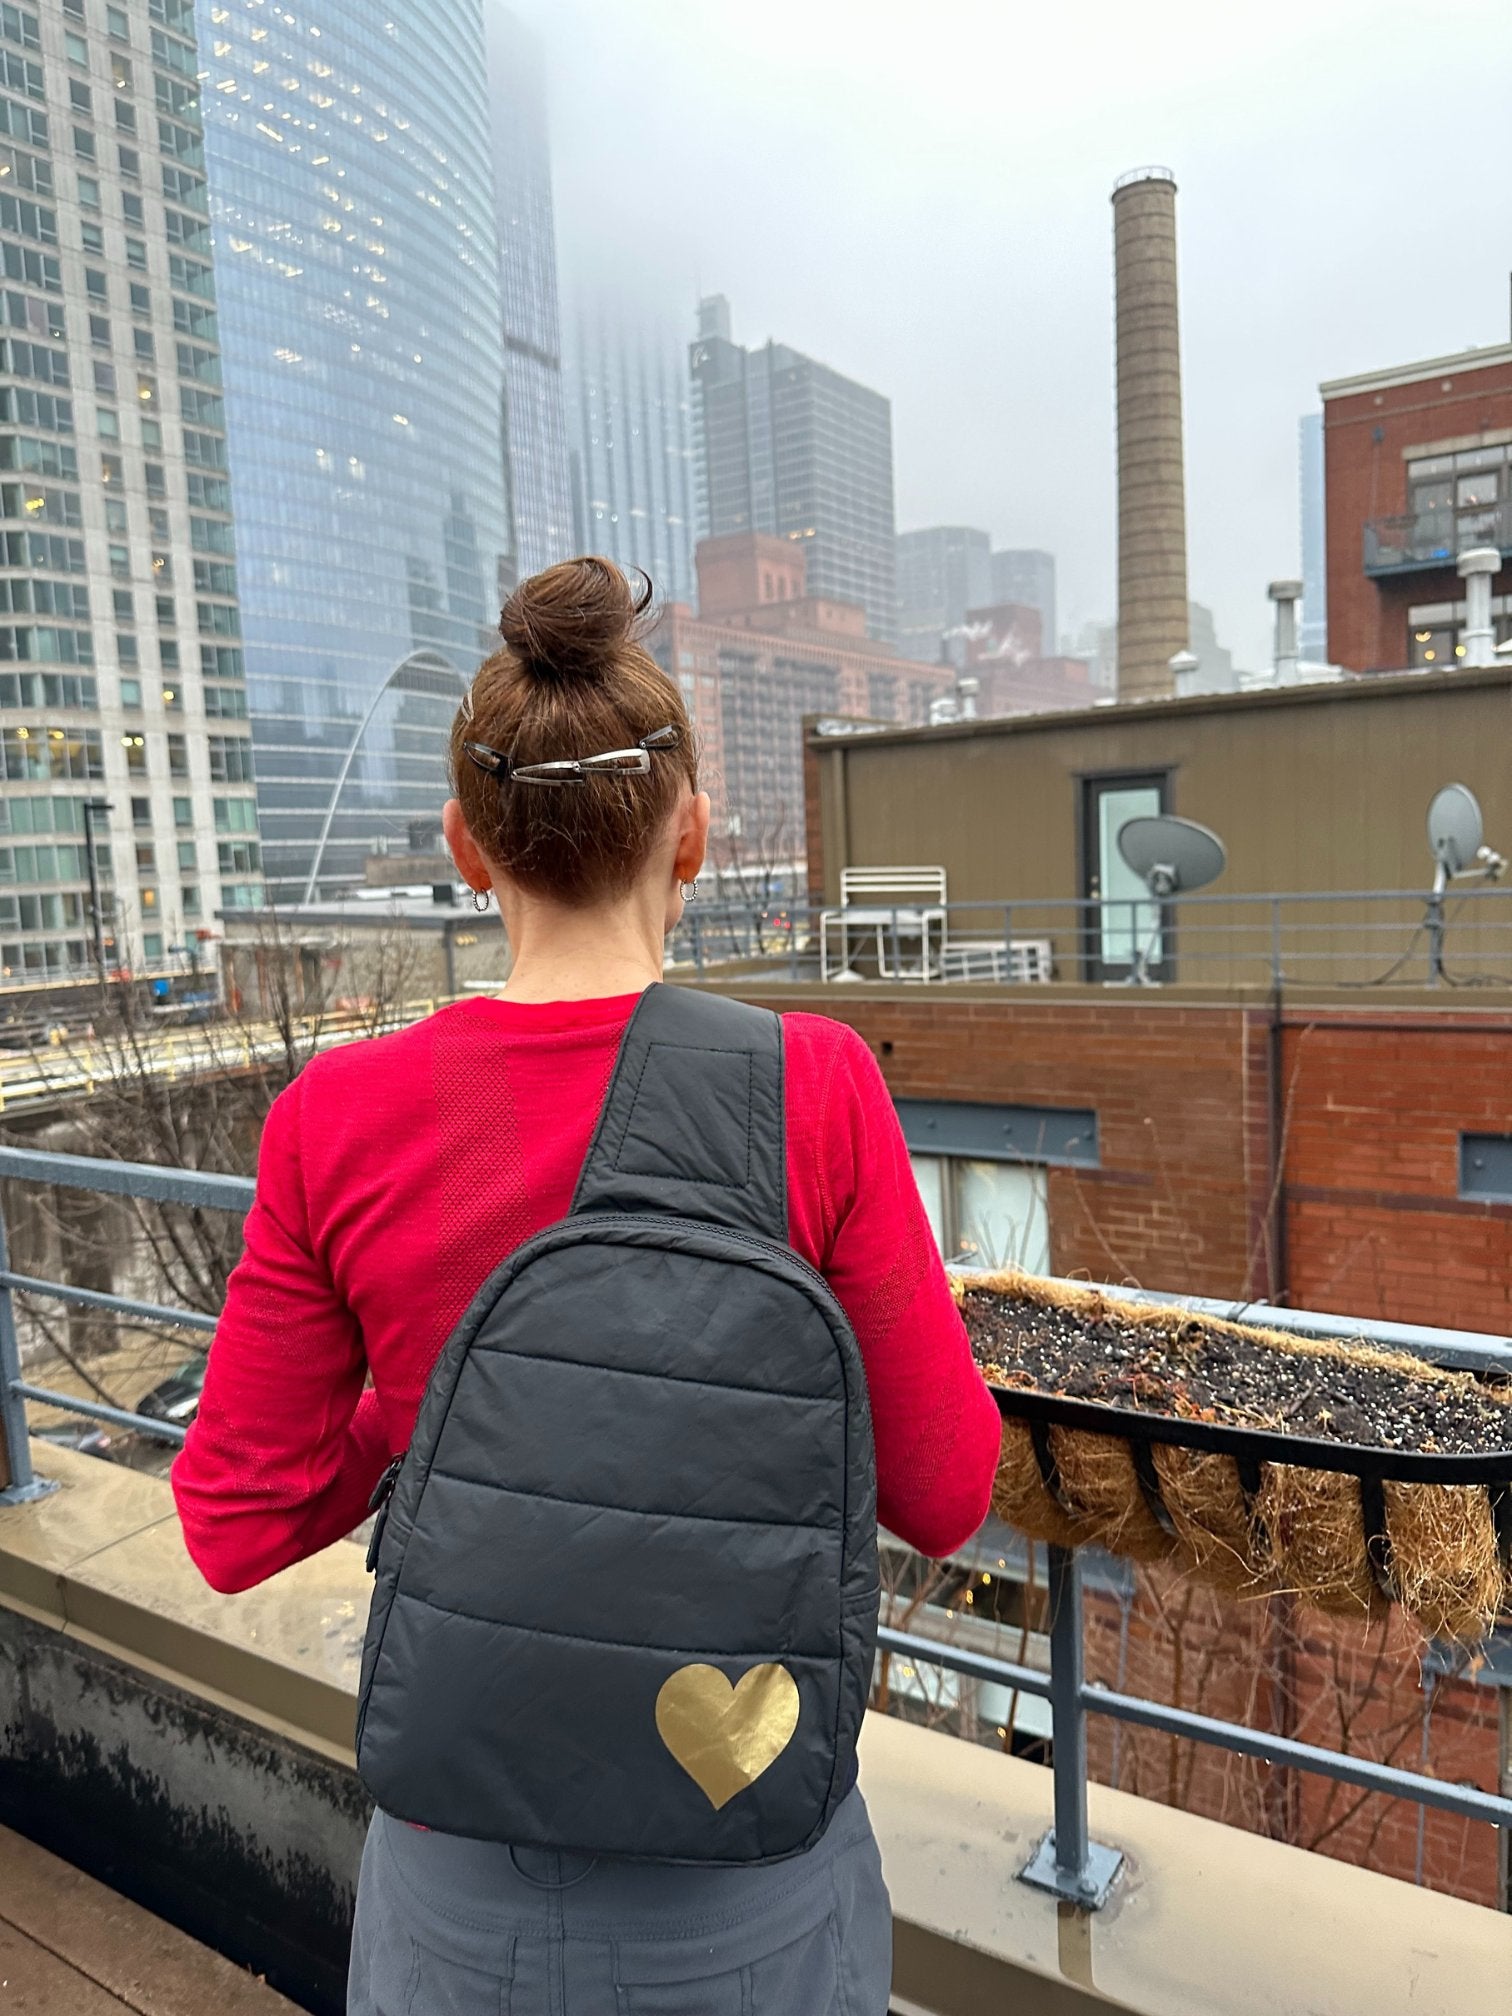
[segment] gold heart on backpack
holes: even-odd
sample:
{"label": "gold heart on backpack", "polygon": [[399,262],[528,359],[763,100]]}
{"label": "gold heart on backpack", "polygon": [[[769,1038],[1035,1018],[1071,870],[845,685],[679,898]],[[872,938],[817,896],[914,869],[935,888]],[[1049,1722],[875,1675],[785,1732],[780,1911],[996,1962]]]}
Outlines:
{"label": "gold heart on backpack", "polygon": [[785,1752],[796,1730],[800,1711],[799,1688],[782,1665],[762,1664],[749,1669],[733,1686],[723,1673],[708,1664],[691,1664],[673,1673],[658,1693],[655,1713],[658,1732],[668,1752],[702,1790],[716,1812],[753,1783]]}

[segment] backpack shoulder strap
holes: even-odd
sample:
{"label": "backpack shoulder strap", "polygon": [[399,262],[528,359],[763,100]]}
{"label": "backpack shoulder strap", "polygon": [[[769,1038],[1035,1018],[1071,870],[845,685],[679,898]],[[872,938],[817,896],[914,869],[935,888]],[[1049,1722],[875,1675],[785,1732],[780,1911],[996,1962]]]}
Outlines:
{"label": "backpack shoulder strap", "polygon": [[607,1211],[658,1212],[701,1220],[787,1242],[785,1122],[781,1025],[777,1014],[739,1001],[656,983],[643,994],[624,1036],[617,1064],[574,1197],[572,1213]]}

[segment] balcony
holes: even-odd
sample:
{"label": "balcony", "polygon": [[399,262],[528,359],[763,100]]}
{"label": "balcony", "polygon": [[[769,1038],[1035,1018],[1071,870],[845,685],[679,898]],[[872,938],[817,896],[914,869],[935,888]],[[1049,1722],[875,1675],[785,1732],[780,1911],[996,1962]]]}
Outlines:
{"label": "balcony", "polygon": [[1420,571],[1454,569],[1459,553],[1474,547],[1496,546],[1505,557],[1512,556],[1512,499],[1457,512],[1448,509],[1372,519],[1364,527],[1364,572],[1374,579]]}
{"label": "balcony", "polygon": [[[1145,2016],[1446,2016],[1450,2010],[1502,2007],[1512,1966],[1512,1919],[1159,1801],[1089,1782],[1089,1743],[1113,1727],[1243,1760],[1280,1779],[1347,1786],[1509,1838],[1512,1783],[1476,1784],[1383,1760],[1346,1734],[1335,1746],[1159,1699],[1093,1676],[1098,1563],[1050,1549],[1035,1626],[1005,1651],[976,1631],[951,1635],[894,1611],[881,1636],[885,1663],[1035,1703],[1047,1764],[879,1713],[868,1719],[862,1781],[878,1827],[895,1904],[895,2016],[988,2016],[1006,2008],[1065,2016],[1113,2008]],[[16,1304],[99,1310],[124,1325],[208,1327],[204,1314],[13,1271],[0,1230],[0,1411],[7,1468],[0,1493],[0,1711],[10,1736],[0,1772],[0,1818],[322,2016],[335,2016],[365,1803],[352,1768],[351,1729],[368,1584],[359,1550],[342,1542],[242,1597],[211,1595],[186,1558],[164,1481],[27,1438],[26,1407],[54,1406],[172,1446],[183,1431],[21,1373]],[[249,1203],[250,1185],[237,1179],[2,1147],[0,1178],[84,1198],[101,1193],[236,1217]],[[41,1882],[58,1907],[52,1935],[82,1980],[110,1983],[103,1961],[88,1958],[99,1895],[45,1863],[19,1936],[39,1948]],[[1396,1327],[1391,1344],[1477,1364],[1509,1358],[1508,1339]],[[1338,1332],[1338,1318],[1251,1309],[1249,1315],[1303,1332]],[[120,1993],[107,2006],[177,2011],[179,2001]],[[210,1964],[168,1941],[156,1966]],[[27,1904],[8,1889],[0,1936]],[[263,2002],[216,1994],[216,2007],[262,2010]]]}

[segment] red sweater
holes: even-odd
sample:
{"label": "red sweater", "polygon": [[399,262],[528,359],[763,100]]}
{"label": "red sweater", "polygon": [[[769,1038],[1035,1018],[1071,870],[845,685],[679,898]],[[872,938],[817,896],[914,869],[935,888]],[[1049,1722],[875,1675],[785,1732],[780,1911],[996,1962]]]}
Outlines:
{"label": "red sweater", "polygon": [[[365,1518],[370,1493],[391,1455],[407,1446],[426,1381],[444,1342],[486,1276],[521,1242],[566,1214],[635,997],[540,1006],[478,997],[399,1032],[317,1057],[275,1103],[262,1134],[256,1197],[210,1355],[200,1410],[172,1475],[188,1549],[213,1587],[243,1590],[347,1534]],[[881,1520],[902,1538],[933,1556],[959,1547],[984,1518],[1001,1435],[997,1409],[974,1366],[918,1194],[895,1113],[871,1052],[846,1026],[797,1013],[784,1017],[790,1241],[825,1276],[853,1322],[866,1369],[875,1430]]]}

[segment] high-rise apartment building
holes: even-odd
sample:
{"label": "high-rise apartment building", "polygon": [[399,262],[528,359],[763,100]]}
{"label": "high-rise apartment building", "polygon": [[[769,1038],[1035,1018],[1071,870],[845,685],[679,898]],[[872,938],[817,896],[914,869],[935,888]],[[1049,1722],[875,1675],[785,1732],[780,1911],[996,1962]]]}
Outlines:
{"label": "high-rise apartment building", "polygon": [[606,555],[623,567],[644,569],[662,601],[691,603],[694,593],[693,547],[694,479],[690,389],[682,346],[645,327],[623,323],[601,306],[575,316],[567,372],[576,549]]}
{"label": "high-rise apartment building", "polygon": [[511,572],[515,580],[571,555],[575,542],[562,363],[550,158],[544,80],[538,43],[499,0],[484,0],[504,352],[504,450],[512,535]]}
{"label": "high-rise apartment building", "polygon": [[[301,0],[297,11],[256,0],[202,4],[205,136],[216,247],[247,670],[268,891],[277,902],[301,897],[340,782],[319,880],[333,886],[359,879],[365,853],[436,809],[444,793],[444,736],[463,681],[472,673],[496,623],[500,569],[509,550],[501,436],[503,353],[495,215],[487,171],[491,134],[481,0],[433,0],[422,10],[366,0]],[[192,65],[181,89],[196,94]]]}
{"label": "high-rise apartment building", "polygon": [[1043,644],[1046,653],[1054,653],[1058,643],[1056,615],[1056,563],[1052,553],[1038,549],[1004,549],[991,554],[991,599],[998,604],[1012,603],[1037,609],[1040,613]]}
{"label": "high-rise apartment building", "polygon": [[[44,0],[40,6],[0,5],[0,813],[0,969],[5,979],[174,966],[219,910],[261,903],[259,847],[243,672],[191,0]],[[87,847],[93,841],[101,902],[93,917]]]}
{"label": "high-rise apartment building", "polygon": [[891,642],[896,633],[895,538],[890,401],[781,343],[749,351],[732,341],[728,302],[718,295],[701,304],[699,335],[690,348],[702,535],[718,537],[745,532],[776,533],[804,544],[809,594],[861,605],[866,611],[868,635]]}
{"label": "high-rise apartment building", "polygon": [[944,655],[947,633],[964,627],[967,610],[992,602],[990,538],[984,530],[946,525],[899,534],[896,541],[898,616],[897,641],[907,657],[933,663]]}

